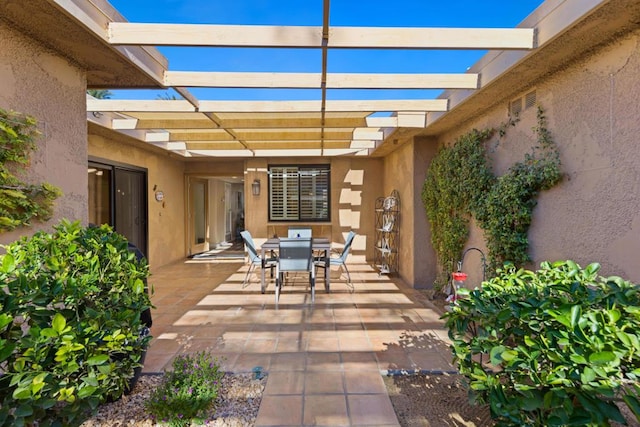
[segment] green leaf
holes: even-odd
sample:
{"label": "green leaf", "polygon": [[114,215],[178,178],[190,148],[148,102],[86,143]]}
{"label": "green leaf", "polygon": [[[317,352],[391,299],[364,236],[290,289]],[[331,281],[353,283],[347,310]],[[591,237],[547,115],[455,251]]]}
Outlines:
{"label": "green leaf", "polygon": [[573,305],[571,309],[571,319],[570,324],[571,330],[575,328],[582,313],[582,309],[580,305]]}
{"label": "green leaf", "polygon": [[585,367],[581,375],[581,381],[584,385],[585,384],[589,383],[595,380],[596,376],[594,370],[588,367]]}
{"label": "green leaf", "polygon": [[29,404],[23,404],[18,407],[15,411],[14,415],[17,417],[22,417],[20,418],[28,417],[32,415],[33,415],[33,409],[31,405]]}
{"label": "green leaf", "polygon": [[98,389],[97,387],[89,385],[83,387],[78,390],[78,397],[83,399],[88,397],[94,394]]}
{"label": "green leaf", "polygon": [[101,355],[96,355],[89,358],[86,363],[90,365],[100,365],[108,361],[109,360],[109,356],[105,354],[99,354]]}
{"label": "green leaf", "polygon": [[592,353],[589,357],[589,362],[596,365],[604,365],[612,362],[617,359],[616,355],[612,352],[608,351],[604,351],[602,352]]}
{"label": "green leaf", "polygon": [[636,397],[632,395],[626,395],[622,397],[625,403],[626,403],[628,407],[636,417],[639,422],[640,422],[640,402],[637,397]]}
{"label": "green leaf", "polygon": [[64,330],[66,326],[66,320],[63,315],[59,314],[61,313],[56,313],[54,316],[52,323],[52,328],[59,334],[61,334]]}
{"label": "green leaf", "polygon": [[14,271],[15,269],[15,258],[10,254],[6,254],[2,256],[2,271],[6,273],[10,273]]}

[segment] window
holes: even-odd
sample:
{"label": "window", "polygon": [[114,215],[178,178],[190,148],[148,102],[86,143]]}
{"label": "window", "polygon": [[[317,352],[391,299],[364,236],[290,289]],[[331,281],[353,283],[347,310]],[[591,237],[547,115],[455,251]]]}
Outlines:
{"label": "window", "polygon": [[270,166],[269,171],[269,221],[330,221],[330,202],[329,198],[330,190],[330,169],[326,166]]}

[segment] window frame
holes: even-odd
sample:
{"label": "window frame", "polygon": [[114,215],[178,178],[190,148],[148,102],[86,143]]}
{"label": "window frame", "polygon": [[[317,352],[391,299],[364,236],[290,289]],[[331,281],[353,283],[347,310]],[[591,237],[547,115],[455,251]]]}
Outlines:
{"label": "window frame", "polygon": [[[269,222],[311,223],[316,222],[331,222],[331,168],[329,164],[306,164],[302,165],[298,164],[270,164],[268,167],[268,218]],[[274,218],[273,211],[274,208],[272,191],[273,185],[273,169],[295,169],[298,175],[296,184],[297,194],[297,209],[298,219],[286,218]],[[326,174],[326,198],[315,196],[314,199],[315,203],[326,203],[326,215],[320,218],[300,217],[303,210],[303,197],[301,193],[302,184],[300,171],[306,172],[317,171]],[[283,202],[283,211],[286,207]],[[284,182],[282,186],[284,188]]]}

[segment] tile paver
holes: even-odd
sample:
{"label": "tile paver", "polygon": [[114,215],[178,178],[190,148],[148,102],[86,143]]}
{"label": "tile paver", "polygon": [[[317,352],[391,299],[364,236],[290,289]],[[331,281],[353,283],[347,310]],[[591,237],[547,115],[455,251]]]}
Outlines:
{"label": "tile paver", "polygon": [[325,293],[323,285],[316,288],[316,303],[311,303],[308,288],[294,276],[286,286],[276,308],[272,281],[263,295],[260,291],[259,274],[246,286],[242,285],[247,266],[240,263],[175,263],[153,272],[150,281],[155,289],[152,333],[154,337],[146,357],[144,372],[158,372],[170,368],[172,359],[178,354],[204,350],[211,351],[227,372],[249,372],[258,365],[269,374],[255,426],[399,426],[381,375],[406,370],[453,371],[446,329],[436,310],[399,280],[379,275],[367,264],[350,265],[353,288],[344,283],[345,277],[332,276],[331,294]]}

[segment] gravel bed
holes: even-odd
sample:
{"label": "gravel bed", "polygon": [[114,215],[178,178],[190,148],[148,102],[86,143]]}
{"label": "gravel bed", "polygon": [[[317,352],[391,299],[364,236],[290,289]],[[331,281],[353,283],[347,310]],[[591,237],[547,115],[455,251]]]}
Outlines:
{"label": "gravel bed", "polygon": [[[222,378],[222,385],[216,402],[204,426],[229,427],[244,427],[254,425],[258,412],[267,378],[254,379],[252,374],[227,374]],[[80,427],[115,427],[125,426],[150,427],[164,425],[155,422],[145,410],[144,404],[151,392],[162,382],[162,374],[155,375],[142,375],[136,384],[131,394],[124,396],[118,401],[102,405],[95,416],[85,421]]]}

